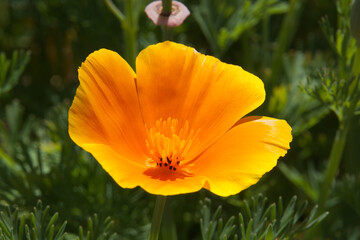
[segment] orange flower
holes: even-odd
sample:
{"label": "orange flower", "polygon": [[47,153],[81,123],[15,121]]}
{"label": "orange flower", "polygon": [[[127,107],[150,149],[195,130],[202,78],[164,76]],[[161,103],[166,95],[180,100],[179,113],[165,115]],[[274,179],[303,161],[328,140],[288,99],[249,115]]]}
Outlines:
{"label": "orange flower", "polygon": [[289,143],[292,139],[290,126],[283,120],[264,117],[243,117],[262,104],[265,98],[264,86],[260,79],[237,66],[224,63],[213,57],[198,53],[195,49],[171,42],[165,42],[150,46],[140,53],[136,61],[136,74],[126,62],[117,53],[104,49],[91,53],[79,69],[80,84],[69,112],[69,133],[74,142],[93,155],[102,166],[122,188],[141,187],[150,193],[162,195],[172,195],[193,192],[205,188],[218,195],[225,196],[235,194],[257,182],[261,176],[272,169],[280,156],[284,156],[289,148]]}

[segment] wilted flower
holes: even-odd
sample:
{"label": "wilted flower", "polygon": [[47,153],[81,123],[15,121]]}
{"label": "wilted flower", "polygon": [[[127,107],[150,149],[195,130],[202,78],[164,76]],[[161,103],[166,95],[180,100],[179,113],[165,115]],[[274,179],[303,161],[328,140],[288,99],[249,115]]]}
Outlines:
{"label": "wilted flower", "polygon": [[164,15],[162,12],[162,1],[154,1],[147,5],[145,9],[146,15],[147,13],[148,18],[152,20],[154,24],[159,25],[165,25],[169,27],[175,27],[181,25],[186,18],[190,15],[190,12],[186,6],[180,2],[176,1],[172,1],[172,10],[170,15]]}
{"label": "wilted flower", "polygon": [[136,74],[126,62],[117,53],[104,49],[91,53],[79,70],[80,85],[69,112],[69,133],[74,142],[87,151],[91,153],[120,186],[127,188],[141,187],[152,194],[169,195],[193,192],[205,188],[218,195],[225,196],[235,194],[257,182],[261,176],[272,169],[277,163],[278,158],[285,155],[292,139],[290,126],[285,121],[266,117],[243,117],[262,104],[265,98],[265,90],[261,80],[237,66],[224,63],[213,57],[198,53],[195,49],[171,42],[165,42],[150,46],[140,53],[136,61]]}

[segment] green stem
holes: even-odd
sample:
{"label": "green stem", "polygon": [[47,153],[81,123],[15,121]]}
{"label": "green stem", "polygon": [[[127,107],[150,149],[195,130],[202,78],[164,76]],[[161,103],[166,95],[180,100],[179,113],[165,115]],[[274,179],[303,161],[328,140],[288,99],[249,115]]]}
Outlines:
{"label": "green stem", "polygon": [[123,14],[112,1],[113,0],[105,0],[105,2],[108,7],[113,14],[118,18],[121,23],[123,23],[125,20],[125,16]]}
{"label": "green stem", "polygon": [[162,37],[163,41],[170,40],[172,40],[173,36],[173,28],[171,27],[169,27],[165,25],[161,26],[162,33]]}
{"label": "green stem", "polygon": [[106,5],[107,5],[110,10],[118,19],[124,31],[125,45],[125,52],[126,58],[130,66],[134,69],[137,49],[136,42],[137,24],[133,14],[132,0],[126,0],[125,5],[125,15],[121,12],[119,8],[111,1],[113,0],[105,0]]}
{"label": "green stem", "polygon": [[173,198],[168,198],[165,205],[165,210],[164,210],[162,227],[161,232],[162,239],[173,240],[177,240],[177,233],[176,226],[174,218],[174,213],[172,207],[172,202]]}
{"label": "green stem", "polygon": [[[264,55],[263,56],[262,60],[263,68],[267,68],[268,67],[269,59],[269,19],[269,14],[268,14],[267,10],[263,19],[262,30],[262,51]],[[266,0],[265,2],[265,6],[267,9],[268,5],[268,0]]]}
{"label": "green stem", "polygon": [[133,13],[133,0],[126,0],[125,4],[125,8],[126,24],[123,25],[125,38],[126,56],[129,64],[134,70],[135,68],[135,64],[137,48],[136,41],[137,24],[135,24],[135,21]]}
{"label": "green stem", "polygon": [[281,71],[283,67],[283,56],[286,50],[289,46],[294,36],[296,31],[300,13],[304,5],[305,0],[291,0],[290,4],[290,8],[285,17],[282,23],[281,29],[277,41],[277,46],[272,61],[270,83],[270,89],[278,84],[278,78],[280,77]]}
{"label": "green stem", "polygon": [[166,201],[166,196],[158,195],[156,199],[155,207],[154,212],[151,228],[149,238],[149,240],[157,240],[159,236],[160,228],[163,215],[163,213]]}
{"label": "green stem", "polygon": [[[165,25],[163,25],[162,27],[161,25],[162,37],[163,41],[168,40],[172,40],[173,32],[173,28]],[[166,16],[170,16],[172,11],[172,0],[162,0],[162,14]]]}
{"label": "green stem", "polygon": [[351,121],[352,120],[348,119],[342,123],[337,131],[332,147],[330,154],[329,161],[325,173],[320,193],[319,202],[319,212],[323,212],[325,209],[325,205],[329,195],[332,183],[335,177],[339,167],[343,153],[347,136],[350,128]]}
{"label": "green stem", "polygon": [[358,76],[360,73],[360,41],[358,41],[357,45],[357,49],[354,62],[353,65],[353,67],[352,72],[354,76]]}
{"label": "green stem", "polygon": [[[347,58],[347,53],[349,46],[350,34],[347,30],[343,35],[341,50],[340,56],[339,59],[339,67],[340,73],[339,71],[340,77],[340,78],[347,79],[347,78],[349,75],[349,73],[347,65],[348,65],[347,62],[348,56]],[[340,27],[339,28],[340,30]]]}
{"label": "green stem", "polygon": [[172,0],[162,0],[162,14],[169,15],[171,14],[172,10]]}

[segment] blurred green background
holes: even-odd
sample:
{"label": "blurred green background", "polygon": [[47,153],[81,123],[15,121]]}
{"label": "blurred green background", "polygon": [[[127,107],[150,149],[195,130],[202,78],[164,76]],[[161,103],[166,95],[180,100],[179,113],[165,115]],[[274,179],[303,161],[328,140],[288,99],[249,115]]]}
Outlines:
{"label": "blurred green background", "polygon": [[[350,16],[354,1],[350,0],[188,0],[183,2],[192,13],[182,25],[173,29],[172,40],[194,47],[200,52],[218,57],[225,62],[238,65],[260,77],[264,81],[267,92],[266,102],[254,114],[286,119],[293,128],[294,139],[287,155],[279,160],[279,165],[261,179],[259,183],[237,195],[226,198],[217,197],[204,189],[197,193],[169,197],[161,235],[161,239],[234,239],[235,235],[241,239],[360,239],[360,167],[359,80],[360,56],[359,43],[350,33]],[[123,189],[116,185],[91,155],[83,151],[70,140],[67,130],[67,113],[78,85],[77,69],[90,53],[101,48],[114,50],[131,62],[131,51],[137,53],[148,45],[163,41],[162,30],[147,18],[143,8],[151,1],[139,0],[114,0],[114,4],[124,13],[124,19],[119,22],[103,0],[0,0],[0,211],[0,238],[9,239],[49,239],[51,231],[66,239],[146,239],[150,226],[155,197],[139,189]],[[289,203],[289,211],[281,212],[281,203],[276,204],[276,216],[266,214],[265,209],[273,210],[271,203],[278,201],[280,195],[285,208]],[[212,234],[209,213],[218,226]],[[248,210],[244,201],[253,202],[254,209]],[[238,216],[239,211],[244,214],[243,222]],[[309,204],[302,209],[300,204],[305,201]],[[263,196],[267,196],[267,202],[262,205]],[[50,205],[50,210],[46,214],[45,205]],[[221,215],[216,209],[222,204]],[[313,209],[319,203],[319,210]],[[297,194],[296,204],[293,198]]]}

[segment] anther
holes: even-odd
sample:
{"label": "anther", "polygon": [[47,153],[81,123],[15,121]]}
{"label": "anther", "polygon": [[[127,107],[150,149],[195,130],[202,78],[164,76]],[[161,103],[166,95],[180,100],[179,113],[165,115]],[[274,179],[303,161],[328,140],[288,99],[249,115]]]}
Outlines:
{"label": "anther", "polygon": [[[170,170],[176,171],[176,168],[180,168],[180,162],[185,159],[188,154],[189,150],[194,145],[198,143],[197,135],[198,131],[195,132],[189,128],[189,125],[187,121],[184,124],[182,128],[179,124],[179,122],[177,119],[173,119],[170,117],[164,120],[162,119],[157,120],[154,126],[147,130],[148,134],[148,138],[146,140],[146,145],[149,151],[149,155],[153,160],[154,165],[160,167],[164,166]],[[182,166],[184,163],[182,161]]]}

